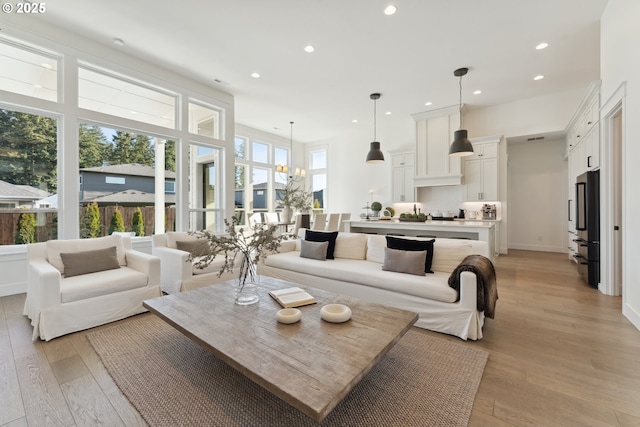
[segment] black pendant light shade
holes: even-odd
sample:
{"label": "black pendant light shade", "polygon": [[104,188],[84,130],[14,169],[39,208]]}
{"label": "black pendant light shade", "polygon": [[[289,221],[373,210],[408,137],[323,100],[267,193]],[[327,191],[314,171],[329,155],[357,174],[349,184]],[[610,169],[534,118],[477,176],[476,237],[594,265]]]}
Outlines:
{"label": "black pendant light shade", "polygon": [[[469,140],[467,130],[463,129],[460,129],[454,132],[454,139],[451,145],[450,144],[449,156],[456,157],[460,157],[472,155],[474,153],[472,144]],[[454,76],[461,78],[459,82],[460,92],[459,110],[460,118],[460,128],[462,128],[462,76],[466,75],[468,71],[468,68],[461,68],[454,71]]]}
{"label": "black pendant light shade", "polygon": [[370,149],[367,155],[366,160],[367,163],[379,163],[384,162],[384,156],[382,151],[380,148],[380,142],[375,141],[376,139],[376,100],[380,98],[381,95],[378,93],[374,93],[369,96],[374,102],[374,141],[370,143]]}
{"label": "black pendant light shade", "polygon": [[473,148],[472,144],[468,138],[467,130],[461,130],[454,131],[454,140],[450,146],[449,155],[458,157],[472,155],[473,153]]}
{"label": "black pendant light shade", "polygon": [[379,163],[384,162],[384,157],[383,153],[380,148],[380,142],[375,141],[370,143],[370,150],[367,155],[366,160],[367,163]]}

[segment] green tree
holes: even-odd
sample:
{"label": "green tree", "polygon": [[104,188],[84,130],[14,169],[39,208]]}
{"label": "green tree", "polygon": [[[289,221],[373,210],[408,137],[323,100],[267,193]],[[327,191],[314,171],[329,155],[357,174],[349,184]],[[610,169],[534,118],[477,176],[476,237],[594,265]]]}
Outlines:
{"label": "green tree", "polygon": [[79,167],[82,168],[97,167],[102,165],[105,154],[105,150],[107,146],[107,141],[100,127],[81,124],[79,128]]}
{"label": "green tree", "polygon": [[98,205],[96,202],[93,202],[88,205],[84,214],[81,220],[81,224],[80,235],[81,238],[96,238],[102,236],[102,227]]}
{"label": "green tree", "polygon": [[135,232],[136,237],[137,236],[145,236],[144,225],[144,220],[140,207],[137,207],[132,219],[132,229],[131,231]]}
{"label": "green tree", "polygon": [[121,213],[119,209],[117,208],[116,208],[110,222],[109,231],[109,235],[113,234],[115,232],[124,232],[125,230],[123,218]]}
{"label": "green tree", "polygon": [[13,184],[26,185],[42,189],[52,193],[57,192],[57,123],[54,119],[42,116],[0,109],[0,163],[0,180],[6,181]]}
{"label": "green tree", "polygon": [[27,244],[36,242],[36,219],[34,214],[25,212],[19,215],[17,231],[15,241],[16,244]]}
{"label": "green tree", "polygon": [[114,165],[121,164],[127,164],[136,163],[153,167],[155,158],[155,149],[151,138],[144,135],[140,135],[123,131],[117,131],[112,138],[112,143],[107,145],[104,156],[110,164]]}
{"label": "green tree", "polygon": [[165,144],[165,170],[176,172],[176,165],[175,161],[176,157],[176,142],[172,140],[167,140]]}

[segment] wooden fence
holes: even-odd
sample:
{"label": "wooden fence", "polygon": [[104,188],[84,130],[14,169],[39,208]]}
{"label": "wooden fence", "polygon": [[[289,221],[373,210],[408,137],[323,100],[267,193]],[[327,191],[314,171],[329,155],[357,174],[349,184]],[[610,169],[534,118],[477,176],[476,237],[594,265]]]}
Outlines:
{"label": "wooden fence", "polygon": [[[15,238],[17,233],[19,217],[21,213],[34,213],[36,218],[36,241],[41,242],[57,238],[57,211],[50,209],[0,209],[0,245],[10,245],[15,244]],[[155,207],[141,207],[145,229],[145,235],[150,235],[154,234],[155,229]],[[99,210],[102,227],[102,237],[108,234],[110,222],[116,207],[114,206],[100,206]],[[119,206],[118,208],[122,215],[125,227],[125,231],[131,231],[133,216],[137,208]],[[165,231],[175,231],[175,208],[168,206],[165,210]],[[79,216],[82,218],[87,208],[81,206]]]}

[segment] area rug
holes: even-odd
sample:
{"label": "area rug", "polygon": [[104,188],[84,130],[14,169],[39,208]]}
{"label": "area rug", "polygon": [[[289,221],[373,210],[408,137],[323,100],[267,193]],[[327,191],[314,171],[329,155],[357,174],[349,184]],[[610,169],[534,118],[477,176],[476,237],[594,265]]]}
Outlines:
{"label": "area rug", "polygon": [[[157,317],[150,315],[89,333],[87,337],[118,386],[150,426],[318,426],[316,422],[243,376]],[[411,329],[322,422],[322,426],[467,426],[474,400],[488,356],[486,351],[433,336]]]}

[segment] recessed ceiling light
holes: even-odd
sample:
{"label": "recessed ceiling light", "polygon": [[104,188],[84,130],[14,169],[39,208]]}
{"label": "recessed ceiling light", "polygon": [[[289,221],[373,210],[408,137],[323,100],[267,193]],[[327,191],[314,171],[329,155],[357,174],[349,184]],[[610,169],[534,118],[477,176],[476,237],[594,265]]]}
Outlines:
{"label": "recessed ceiling light", "polygon": [[538,44],[536,47],[537,50],[541,50],[547,48],[549,44],[545,42],[541,42],[543,43]]}
{"label": "recessed ceiling light", "polygon": [[388,5],[384,10],[385,15],[392,15],[396,13],[397,9],[398,8],[394,5]]}
{"label": "recessed ceiling light", "polygon": [[48,69],[52,69],[53,67],[53,66],[47,63],[41,63],[41,66],[44,68]]}
{"label": "recessed ceiling light", "polygon": [[308,53],[311,53],[315,51],[315,50],[314,46],[310,45],[308,45],[304,47],[304,51]]}
{"label": "recessed ceiling light", "polygon": [[433,105],[432,104],[432,102],[430,101],[428,101],[424,104],[427,106]]}
{"label": "recessed ceiling light", "polygon": [[260,78],[260,74],[256,72],[253,72],[251,75],[251,77],[256,79],[259,78]]}
{"label": "recessed ceiling light", "polygon": [[116,46],[120,46],[121,47],[125,46],[125,42],[121,39],[119,38],[115,38],[114,37],[113,42]]}
{"label": "recessed ceiling light", "polygon": [[538,75],[534,77],[533,80],[540,80],[544,78],[544,75]]}
{"label": "recessed ceiling light", "polygon": [[391,113],[393,112],[388,111],[384,114],[389,115],[393,114]]}
{"label": "recessed ceiling light", "polygon": [[472,93],[475,95],[481,94],[483,92],[480,90],[476,90]]}
{"label": "recessed ceiling light", "polygon": [[38,89],[41,89],[42,87],[42,86],[38,84],[34,84],[33,86]]}
{"label": "recessed ceiling light", "polygon": [[357,119],[353,119],[352,122],[353,123],[358,123],[358,120]]}
{"label": "recessed ceiling light", "polygon": [[130,111],[131,114],[135,115],[138,113],[135,111]]}

